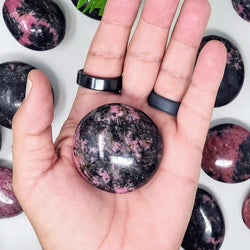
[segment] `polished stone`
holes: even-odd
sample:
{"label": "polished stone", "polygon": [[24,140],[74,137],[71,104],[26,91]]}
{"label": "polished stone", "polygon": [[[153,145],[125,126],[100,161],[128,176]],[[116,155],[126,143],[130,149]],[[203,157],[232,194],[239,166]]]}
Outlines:
{"label": "polished stone", "polygon": [[250,178],[250,133],[245,129],[237,125],[233,124],[220,124],[210,129],[208,133],[205,145],[203,151],[202,164],[202,168],[208,175],[216,180],[223,182],[230,183],[235,183],[244,181]]}
{"label": "polished stone", "polygon": [[214,35],[210,35],[204,37],[201,43],[199,52],[207,42],[211,40],[217,40],[222,42],[225,46],[227,50],[227,61],[225,70],[223,78],[220,84],[215,103],[215,107],[220,107],[225,105],[233,101],[238,95],[243,85],[244,79],[244,74],[245,72],[242,57],[239,51],[233,43],[226,39],[222,37]]}
{"label": "polished stone", "polygon": [[51,49],[59,45],[63,39],[65,34],[65,27],[66,27],[64,14],[55,2],[51,0],[41,0],[37,1],[25,0],[5,0],[3,7],[3,17],[6,24],[9,30],[18,42],[29,49],[42,51]]}
{"label": "polished stone", "polygon": [[242,214],[243,220],[247,227],[250,229],[250,192],[245,199],[243,205],[242,210]]}
{"label": "polished stone", "polygon": [[206,191],[200,188],[198,188],[192,213],[185,235],[182,243],[182,247],[186,250],[216,250],[220,249],[224,239],[225,227],[223,215],[219,206],[213,197]]}
{"label": "polished stone", "polygon": [[[80,12],[93,19],[100,21],[102,17],[102,16],[99,15],[99,9],[94,9],[94,10],[90,12],[89,10],[83,13],[83,11],[88,4],[89,1],[86,1],[79,9]],[[77,6],[77,5],[79,1],[80,0],[71,0],[74,5]]]}
{"label": "polished stone", "polygon": [[249,22],[250,22],[250,1],[248,0],[232,0],[232,4],[235,10],[238,14],[240,17]]}
{"label": "polished stone", "polygon": [[12,119],[18,108],[20,107],[21,103],[25,96],[26,84],[28,74],[30,70],[34,69],[34,67],[28,64],[21,62],[15,61],[11,61],[0,64],[0,124],[10,129],[12,124]]}
{"label": "polished stone", "polygon": [[12,170],[5,167],[0,166],[0,218],[5,218],[15,216],[21,213],[22,209],[14,193],[12,186]]}
{"label": "polished stone", "polygon": [[73,143],[73,158],[76,166],[79,171],[86,180],[96,187],[109,192],[118,193],[125,193],[131,191],[144,185],[151,179],[158,168],[161,159],[162,151],[162,142],[159,130],[150,118],[143,112],[130,106],[122,104],[106,104],[94,110],[82,119],[76,130]]}

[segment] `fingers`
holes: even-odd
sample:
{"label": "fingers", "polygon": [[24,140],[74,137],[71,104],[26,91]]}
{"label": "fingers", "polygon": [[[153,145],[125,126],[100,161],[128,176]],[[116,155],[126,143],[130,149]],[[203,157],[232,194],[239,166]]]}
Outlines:
{"label": "fingers", "polygon": [[123,86],[122,94],[135,99],[140,98],[146,99],[151,91],[156,80],[166,45],[169,31],[175,12],[179,2],[178,0],[147,0],[145,3],[140,20],[128,48],[124,69],[123,78],[125,83]]}
{"label": "fingers", "polygon": [[140,0],[108,0],[105,9],[103,17],[101,21],[98,29],[94,37],[88,53],[88,54],[84,68],[85,73],[93,76],[100,77],[116,77],[121,75],[122,73],[123,64],[131,28],[134,22],[138,9],[140,5]]}
{"label": "fingers", "polygon": [[163,60],[158,78],[154,88],[154,91],[158,94],[169,99],[180,102],[190,82],[192,77],[194,64],[196,59],[198,49],[206,27],[210,14],[210,6],[207,0],[186,0],[183,5],[169,44]]}
{"label": "fingers", "polygon": [[49,81],[45,74],[38,70],[33,70],[29,73],[26,91],[26,96],[20,107],[14,116],[12,125],[13,135],[13,180],[16,185],[19,180],[24,180],[28,186],[29,181],[33,181],[37,178],[49,168],[55,160],[55,153],[52,138],[51,125],[53,118],[53,99]]}
{"label": "fingers", "polygon": [[224,73],[226,58],[226,49],[223,44],[217,41],[211,41],[205,45],[200,54],[195,68],[191,83],[182,101],[178,112],[177,121],[177,129],[199,150],[202,150],[207,132],[210,122],[215,100],[218,89]]}

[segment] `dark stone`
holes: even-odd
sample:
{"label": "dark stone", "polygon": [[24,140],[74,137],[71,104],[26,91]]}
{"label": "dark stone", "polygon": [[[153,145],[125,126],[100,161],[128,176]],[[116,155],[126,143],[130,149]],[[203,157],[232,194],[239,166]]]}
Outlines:
{"label": "dark stone", "polygon": [[240,17],[249,22],[250,22],[250,1],[248,0],[232,0],[232,4],[235,10],[238,14]]}
{"label": "dark stone", "polygon": [[37,1],[31,0],[6,0],[3,6],[3,17],[6,24],[9,30],[19,43],[28,48],[33,50],[37,50],[42,51],[51,49],[55,47],[63,40],[65,33],[65,29],[66,27],[64,14],[55,2],[51,0],[41,0]]}
{"label": "dark stone", "polygon": [[236,183],[244,181],[250,178],[250,133],[245,129],[237,125],[231,124],[222,124],[214,127],[209,130],[206,141],[203,151],[202,164],[202,168],[208,175],[214,179],[222,182],[231,183]]}
{"label": "dark stone", "polygon": [[242,214],[243,220],[247,227],[250,229],[250,192],[245,199],[243,205],[242,210]]}
{"label": "dark stone", "polygon": [[211,40],[217,40],[222,42],[225,46],[227,50],[227,61],[225,70],[223,78],[220,84],[215,103],[215,107],[220,107],[225,105],[231,102],[236,98],[240,91],[242,87],[244,80],[244,66],[243,62],[242,57],[238,49],[228,40],[222,37],[214,35],[210,35],[205,37],[204,37],[201,43],[199,50],[200,51],[207,42]]}
{"label": "dark stone", "polygon": [[216,250],[220,248],[223,242],[224,238],[225,231],[225,227],[223,215],[220,208],[214,198],[206,191],[198,187],[192,213],[185,235],[182,243],[182,247],[186,250]]}
{"label": "dark stone", "polygon": [[5,167],[0,166],[0,218],[5,218],[15,216],[21,213],[22,209],[14,193],[12,186],[12,170]]}
{"label": "dark stone", "polygon": [[17,62],[13,61],[0,64],[0,124],[11,129],[12,119],[18,108],[20,107],[21,103],[25,96],[26,84],[28,74],[30,70],[34,69],[34,67],[22,62]]}
{"label": "dark stone", "polygon": [[122,104],[108,104],[95,109],[82,119],[77,128],[75,134],[73,144],[74,161],[77,168],[84,178],[89,182],[96,187],[109,192],[118,193],[126,193],[142,186],[150,180],[158,168],[162,154],[162,142],[159,130],[150,118],[143,112],[130,106]]}
{"label": "dark stone", "polygon": [[0,132],[0,149],[1,151],[2,141],[1,130]]}
{"label": "dark stone", "polygon": [[[87,16],[93,19],[100,21],[102,17],[102,16],[99,15],[99,10],[101,9],[94,9],[91,13],[89,10],[83,13],[83,11],[88,4],[90,2],[87,0],[79,10],[81,12]],[[71,0],[74,5],[77,6],[77,3],[80,1],[78,0]]]}

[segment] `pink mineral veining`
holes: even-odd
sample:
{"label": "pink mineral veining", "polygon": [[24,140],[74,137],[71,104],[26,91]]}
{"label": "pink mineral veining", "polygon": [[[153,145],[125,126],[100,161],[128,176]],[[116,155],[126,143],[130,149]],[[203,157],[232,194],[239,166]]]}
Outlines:
{"label": "pink mineral veining", "polygon": [[162,143],[160,133],[157,127],[149,117],[141,111],[125,104],[106,104],[94,110],[82,119],[76,129],[73,141],[73,158],[77,169],[86,180],[94,186],[102,190],[114,193],[120,194],[132,191],[146,184],[152,178],[158,167],[161,159],[162,149]]}

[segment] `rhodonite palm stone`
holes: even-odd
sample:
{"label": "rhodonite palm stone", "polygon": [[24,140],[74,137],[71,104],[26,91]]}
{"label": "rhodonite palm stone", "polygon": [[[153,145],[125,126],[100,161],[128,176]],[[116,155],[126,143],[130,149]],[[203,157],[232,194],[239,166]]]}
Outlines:
{"label": "rhodonite palm stone", "polygon": [[6,24],[8,28],[11,33],[19,43],[28,48],[35,50],[42,51],[54,48],[63,40],[65,33],[65,27],[66,27],[64,14],[55,2],[51,0],[41,0],[37,1],[33,0],[6,0],[3,6],[3,17]]}
{"label": "rhodonite palm stone", "polygon": [[224,240],[225,230],[225,225],[223,215],[221,210],[218,204],[212,195],[206,191],[198,187],[192,213],[185,235],[182,243],[182,247],[186,250],[219,250]]}
{"label": "rhodonite palm stone", "polygon": [[16,112],[20,106],[25,96],[26,83],[28,74],[34,67],[30,65],[23,62],[17,61],[11,61],[0,64],[0,125],[8,128],[12,128],[12,120]]}
{"label": "rhodonite palm stone", "polygon": [[114,193],[124,193],[129,192],[146,184],[152,177],[158,168],[162,154],[162,142],[159,130],[152,120],[146,114],[139,110],[130,106],[122,104],[106,104],[94,110],[82,119],[77,128],[74,136],[73,145],[73,157],[75,165],[83,177],[90,183],[96,187],[103,190]]}
{"label": "rhodonite palm stone", "polygon": [[247,227],[250,229],[250,191],[244,201],[242,208],[242,214],[243,220]]}
{"label": "rhodonite palm stone", "polygon": [[240,17],[249,22],[250,22],[250,1],[248,0],[232,0],[232,4],[235,10]]}
{"label": "rhodonite palm stone", "polygon": [[199,51],[203,48],[206,43],[212,40],[217,40],[223,43],[227,50],[227,60],[224,74],[222,80],[220,84],[215,103],[215,107],[220,107],[228,104],[234,100],[238,95],[243,86],[245,71],[243,60],[240,52],[236,46],[232,42],[225,38],[220,36],[214,35],[208,35],[203,38],[200,46]]}
{"label": "rhodonite palm stone", "polygon": [[250,178],[250,132],[244,128],[235,124],[226,123],[215,126],[208,131],[206,142],[204,146],[202,160],[202,167],[205,172],[211,177],[216,180],[223,182],[230,183],[236,183],[244,181]]}
{"label": "rhodonite palm stone", "polygon": [[21,213],[22,209],[14,193],[12,186],[12,170],[5,167],[0,166],[0,219],[15,216]]}

